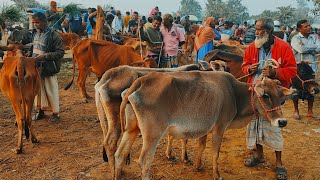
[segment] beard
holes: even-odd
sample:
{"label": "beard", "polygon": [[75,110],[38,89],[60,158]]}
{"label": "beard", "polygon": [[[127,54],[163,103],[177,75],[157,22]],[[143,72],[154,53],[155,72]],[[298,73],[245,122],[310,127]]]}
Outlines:
{"label": "beard", "polygon": [[269,35],[266,31],[262,36],[256,36],[256,38],[254,42],[255,42],[255,47],[259,49],[260,48],[267,42],[268,42],[269,38]]}

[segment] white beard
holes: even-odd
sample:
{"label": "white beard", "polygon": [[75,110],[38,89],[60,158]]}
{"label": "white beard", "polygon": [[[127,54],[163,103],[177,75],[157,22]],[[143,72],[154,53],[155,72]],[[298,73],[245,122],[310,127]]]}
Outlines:
{"label": "white beard", "polygon": [[256,36],[256,38],[254,42],[255,42],[255,47],[259,49],[260,48],[269,40],[269,36],[268,38],[269,34],[266,32],[261,36],[263,37]]}

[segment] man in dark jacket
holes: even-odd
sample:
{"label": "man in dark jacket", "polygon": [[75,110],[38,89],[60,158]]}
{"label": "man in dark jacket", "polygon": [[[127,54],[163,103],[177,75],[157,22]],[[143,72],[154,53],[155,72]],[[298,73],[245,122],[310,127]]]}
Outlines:
{"label": "man in dark jacket", "polygon": [[[36,29],[33,40],[32,55],[38,62],[40,66],[42,82],[40,94],[36,97],[35,102],[38,112],[35,119],[36,121],[45,117],[44,110],[50,107],[52,111],[52,115],[49,119],[53,122],[60,120],[59,111],[59,103],[58,82],[56,74],[60,69],[60,60],[64,55],[63,42],[62,38],[58,32],[48,26],[47,19],[44,14],[39,12],[40,13],[35,13],[32,17],[33,24]],[[31,54],[31,52],[28,53]]]}

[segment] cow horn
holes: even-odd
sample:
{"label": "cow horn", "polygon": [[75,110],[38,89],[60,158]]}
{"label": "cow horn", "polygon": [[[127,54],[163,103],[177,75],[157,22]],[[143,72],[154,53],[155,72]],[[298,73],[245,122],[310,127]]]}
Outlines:
{"label": "cow horn", "polygon": [[265,81],[266,77],[263,77],[261,83],[263,85],[265,85]]}

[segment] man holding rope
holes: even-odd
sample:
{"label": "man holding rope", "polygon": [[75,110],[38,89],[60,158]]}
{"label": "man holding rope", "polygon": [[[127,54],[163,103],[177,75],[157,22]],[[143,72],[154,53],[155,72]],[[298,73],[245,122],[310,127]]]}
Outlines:
{"label": "man holding rope", "polygon": [[50,9],[46,11],[47,21],[49,22],[49,26],[53,27],[56,30],[62,30],[61,25],[62,21],[63,23],[63,18],[61,18],[59,12],[57,10],[57,3],[55,1],[51,1],[50,4],[51,9]]}
{"label": "man holding rope", "polygon": [[[255,83],[260,75],[273,79],[276,79],[280,81],[281,85],[288,88],[290,85],[290,79],[296,75],[297,70],[295,58],[292,50],[289,44],[282,40],[272,35],[274,27],[273,20],[270,18],[261,18],[256,21],[255,25],[256,31],[256,40],[250,44],[245,53],[242,68],[244,74],[249,74],[248,81],[250,83]],[[249,149],[253,149],[255,145],[257,150],[256,155],[245,161],[245,165],[249,167],[255,166],[265,161],[263,153],[263,145],[271,148],[275,150],[276,158],[276,175],[277,179],[287,179],[287,173],[281,159],[281,154],[283,147],[283,139],[281,129],[276,127],[273,127],[269,121],[263,117],[257,117],[247,126],[247,145]],[[273,59],[278,62],[279,66],[278,68],[272,68],[266,65],[266,60]],[[265,98],[268,98],[267,94]]]}

